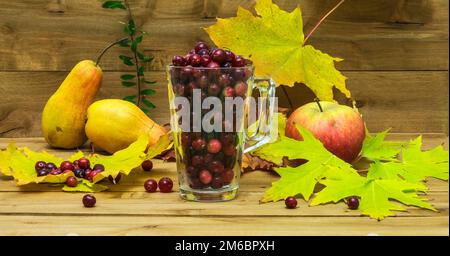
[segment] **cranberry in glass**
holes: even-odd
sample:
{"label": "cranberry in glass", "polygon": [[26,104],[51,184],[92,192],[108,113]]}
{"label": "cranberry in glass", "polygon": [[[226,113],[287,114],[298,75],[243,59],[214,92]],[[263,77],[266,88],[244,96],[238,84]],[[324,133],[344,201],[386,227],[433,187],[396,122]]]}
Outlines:
{"label": "cranberry in glass", "polygon": [[158,183],[158,186],[161,192],[166,193],[172,192],[173,184],[172,180],[169,178],[167,177],[163,177],[165,178],[161,178]]}
{"label": "cranberry in glass", "polygon": [[203,57],[203,56],[207,56],[210,57],[209,54],[209,50],[205,49],[201,49],[203,50],[200,50],[197,54]]}
{"label": "cranberry in glass", "polygon": [[213,69],[214,68],[218,68],[216,69],[220,68],[220,64],[219,64],[216,62],[215,61],[211,61],[208,65],[207,67]]}
{"label": "cranberry in glass", "polygon": [[67,178],[65,182],[65,184],[69,187],[76,187],[78,183],[77,179],[75,177],[71,176]]}
{"label": "cranberry in glass", "polygon": [[191,177],[193,177],[197,175],[197,170],[196,168],[192,166],[188,166],[186,169],[186,173]]}
{"label": "cranberry in glass", "polygon": [[247,77],[247,75],[244,69],[242,68],[236,68],[235,70],[234,68],[233,74],[233,78],[237,81],[245,81]]}
{"label": "cranberry in glass", "polygon": [[205,149],[206,145],[206,143],[204,139],[200,138],[195,140],[192,142],[192,148],[197,151],[201,151],[201,150]]}
{"label": "cranberry in glass", "polygon": [[219,94],[221,90],[220,86],[214,83],[215,84],[211,84],[208,88],[208,92],[209,96],[215,96],[219,95]]}
{"label": "cranberry in glass", "polygon": [[36,171],[43,170],[46,168],[46,163],[43,161],[37,161],[35,164],[35,169]]}
{"label": "cranberry in glass", "polygon": [[141,166],[144,171],[148,172],[152,170],[153,168],[153,164],[151,160],[146,160],[142,162]]}
{"label": "cranberry in glass", "polygon": [[98,172],[102,172],[106,169],[105,168],[103,164],[96,164],[93,166],[93,170]]}
{"label": "cranberry in glass", "polygon": [[82,169],[86,169],[85,170],[89,168],[90,168],[90,161],[86,158],[82,157],[84,158],[80,158],[78,161],[80,162],[78,162],[78,166]]}
{"label": "cranberry in glass", "polygon": [[189,63],[191,66],[196,67],[200,66],[202,62],[202,58],[201,56],[197,54],[194,54],[190,56]]}
{"label": "cranberry in glass", "polygon": [[206,43],[202,42],[198,42],[194,49],[195,49],[195,52],[200,53],[200,51],[204,50],[209,51],[209,47]]}
{"label": "cranberry in glass", "polygon": [[224,98],[225,97],[234,97],[235,93],[235,91],[233,87],[227,86],[229,87],[226,87],[223,91]]}
{"label": "cranberry in glass", "polygon": [[224,145],[227,145],[234,144],[235,140],[235,135],[232,133],[222,133],[221,136],[221,140]]}
{"label": "cranberry in glass", "polygon": [[226,62],[234,63],[233,62],[235,61],[236,55],[232,52],[228,50],[225,50],[226,56]]}
{"label": "cranberry in glass", "polygon": [[[226,62],[222,64],[221,67],[228,68],[234,67],[233,66],[233,64],[229,62]],[[225,72],[231,73],[231,71],[227,71]]]}
{"label": "cranberry in glass", "polygon": [[347,202],[348,208],[354,210],[358,209],[359,205],[359,199],[356,197],[350,197]]}
{"label": "cranberry in glass", "polygon": [[144,187],[146,191],[151,193],[156,192],[156,191],[158,187],[158,182],[157,184],[156,180],[152,179],[149,179],[145,181],[144,186]]}
{"label": "cranberry in glass", "polygon": [[224,185],[223,179],[219,176],[218,177],[214,177],[211,183],[211,187],[215,189],[218,189],[223,187]]}
{"label": "cranberry in glass", "polygon": [[234,178],[234,173],[232,169],[225,169],[224,172],[221,173],[221,176],[223,180],[224,184],[228,184],[231,183]]}
{"label": "cranberry in glass", "polygon": [[73,163],[69,161],[63,161],[60,165],[60,169],[63,171],[70,170],[72,171],[75,170],[75,167]]}
{"label": "cranberry in glass", "polygon": [[194,189],[199,189],[203,187],[203,185],[199,179],[197,178],[192,178],[191,180],[190,178],[189,185],[190,187]]}
{"label": "cranberry in glass", "polygon": [[199,175],[199,179],[202,184],[207,185],[207,184],[211,183],[212,179],[212,177],[211,173],[207,170],[202,170]]}
{"label": "cranberry in glass", "polygon": [[84,194],[82,201],[84,206],[88,208],[94,207],[96,203],[96,199],[93,195],[89,194],[85,195]]}
{"label": "cranberry in glass", "polygon": [[295,197],[287,197],[285,200],[285,204],[288,209],[293,209],[297,207],[297,201]]}
{"label": "cranberry in glass", "polygon": [[205,75],[201,76],[201,77],[197,79],[197,82],[200,87],[200,88],[204,89],[207,88],[208,84],[208,77]]}
{"label": "cranberry in glass", "polygon": [[246,83],[241,81],[240,81],[236,83],[235,88],[235,92],[237,96],[245,97],[247,93],[248,87]]}
{"label": "cranberry in glass", "polygon": [[177,56],[179,55],[175,56],[174,56],[172,60],[172,64],[175,66],[185,66],[187,65],[187,61],[186,60],[183,56]]}
{"label": "cranberry in glass", "polygon": [[193,70],[191,66],[187,66],[183,68],[182,67],[180,74],[182,80],[186,82],[187,81],[191,78],[192,74],[192,70]]}
{"label": "cranberry in glass", "polygon": [[203,67],[209,67],[207,66],[211,63],[212,59],[209,55],[203,55],[202,58],[201,63]]}
{"label": "cranberry in glass", "polygon": [[212,52],[211,56],[213,61],[216,62],[220,64],[226,62],[227,55],[226,54],[224,50],[220,49],[216,49]]}
{"label": "cranberry in glass", "polygon": [[229,75],[227,74],[223,74],[219,76],[218,80],[218,84],[223,87],[226,87],[230,85],[231,83],[231,79]]}
{"label": "cranberry in glass", "polygon": [[222,162],[217,160],[213,161],[212,161],[209,166],[209,171],[210,169],[213,173],[218,174],[222,173],[224,170],[224,166]]}
{"label": "cranberry in glass", "polygon": [[207,147],[207,151],[212,154],[215,154],[221,151],[222,147],[222,146],[221,142],[217,139],[211,139],[208,143]]}
{"label": "cranberry in glass", "polygon": [[44,169],[40,170],[39,171],[38,169],[37,174],[38,177],[42,176],[46,176],[48,173],[48,171]]}
{"label": "cranberry in glass", "polygon": [[230,145],[225,146],[223,151],[226,156],[235,156],[237,151],[234,145],[230,144]]}
{"label": "cranberry in glass", "polygon": [[174,89],[175,93],[179,96],[185,96],[186,92],[186,87],[182,84],[177,84]]}
{"label": "cranberry in glass", "polygon": [[57,168],[55,164],[50,162],[51,163],[47,163],[46,165],[46,169],[49,171],[51,171]]}
{"label": "cranberry in glass", "polygon": [[203,162],[203,156],[199,155],[194,155],[191,160],[191,162],[192,166],[197,167],[199,167]]}
{"label": "cranberry in glass", "polygon": [[204,156],[203,160],[206,165],[210,164],[213,160],[214,162],[214,159],[215,155],[213,154],[208,153]]}
{"label": "cranberry in glass", "polygon": [[246,61],[243,57],[239,56],[236,56],[234,61],[233,62],[233,66],[236,67],[244,67],[246,65]]}

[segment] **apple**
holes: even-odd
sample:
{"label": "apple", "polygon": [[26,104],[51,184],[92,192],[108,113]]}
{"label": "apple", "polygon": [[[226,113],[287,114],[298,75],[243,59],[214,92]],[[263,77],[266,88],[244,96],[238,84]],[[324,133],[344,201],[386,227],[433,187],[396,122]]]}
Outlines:
{"label": "apple", "polygon": [[325,148],[332,153],[343,160],[350,163],[357,158],[361,150],[365,135],[365,127],[364,122],[360,114],[357,110],[350,107],[332,102],[322,101],[316,100],[316,102],[309,103],[298,108],[291,114],[287,121],[285,131],[286,136],[298,140],[302,140],[301,135],[296,126],[297,124],[310,131],[317,139],[321,141]]}

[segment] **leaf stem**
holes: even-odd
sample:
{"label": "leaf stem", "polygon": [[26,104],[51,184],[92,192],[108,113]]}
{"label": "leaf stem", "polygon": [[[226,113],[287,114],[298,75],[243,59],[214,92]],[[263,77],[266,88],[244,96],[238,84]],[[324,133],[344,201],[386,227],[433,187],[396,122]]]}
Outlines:
{"label": "leaf stem", "polygon": [[305,39],[303,43],[304,46],[310,37],[321,24],[324,20],[338,8],[345,0],[341,0],[338,4],[322,17],[319,21],[308,34]]}
{"label": "leaf stem", "polygon": [[97,58],[96,62],[96,66],[98,66],[99,63],[104,54],[112,47],[115,45],[120,43],[126,40],[128,40],[128,37],[124,38],[123,38],[116,41],[112,43],[105,48],[104,48],[100,54]]}
{"label": "leaf stem", "polygon": [[[137,52],[132,50],[134,57],[135,64],[136,70],[137,87],[138,89],[137,96],[137,100],[136,104],[139,108],[140,107],[141,101],[141,78],[139,70],[139,62],[137,54]],[[134,19],[133,18],[130,6],[127,0],[124,0],[125,5],[127,9],[129,18],[128,20]],[[134,33],[136,32],[134,32],[130,34],[131,42],[134,42]]]}

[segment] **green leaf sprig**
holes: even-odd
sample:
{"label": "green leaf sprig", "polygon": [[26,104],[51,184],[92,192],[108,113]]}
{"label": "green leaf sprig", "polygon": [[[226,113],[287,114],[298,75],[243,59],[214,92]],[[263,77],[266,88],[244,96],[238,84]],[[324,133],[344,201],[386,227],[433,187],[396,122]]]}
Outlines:
{"label": "green leaf sprig", "polygon": [[137,27],[127,0],[116,0],[114,1],[105,1],[102,6],[103,8],[110,9],[119,9],[126,10],[128,14],[128,20],[125,24],[124,29],[124,33],[128,36],[128,40],[122,41],[119,45],[130,50],[131,56],[120,55],[119,58],[125,66],[135,66],[135,74],[124,74],[120,76],[122,86],[129,88],[130,87],[137,87],[137,94],[124,97],[123,99],[132,102],[142,109],[147,115],[150,110],[156,107],[148,98],[156,93],[154,89],[145,87],[148,85],[152,85],[156,84],[156,81],[147,80],[144,73],[145,69],[143,64],[151,62],[154,58],[146,55],[138,48],[146,34],[146,33],[138,29]]}

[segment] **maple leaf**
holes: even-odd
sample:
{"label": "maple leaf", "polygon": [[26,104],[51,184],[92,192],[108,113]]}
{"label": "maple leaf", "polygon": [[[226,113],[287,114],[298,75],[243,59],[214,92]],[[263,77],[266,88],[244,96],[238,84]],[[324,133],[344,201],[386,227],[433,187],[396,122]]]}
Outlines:
{"label": "maple leaf", "polygon": [[367,177],[363,177],[355,175],[341,176],[340,179],[324,179],[319,182],[327,187],[316,194],[310,205],[313,206],[332,202],[336,203],[351,196],[360,196],[360,201],[359,210],[365,215],[367,215],[374,219],[381,220],[388,216],[393,216],[396,214],[391,211],[405,211],[406,209],[399,204],[390,201],[395,200],[409,206],[414,206],[434,211],[436,211],[433,206],[426,202],[425,199],[419,197],[416,192],[424,192],[427,190],[426,186],[420,183],[411,183],[403,180],[395,179],[390,179],[380,172],[381,169],[371,164]]}
{"label": "maple leaf", "polygon": [[378,160],[392,161],[397,159],[397,157],[400,152],[401,148],[407,144],[407,142],[397,141],[386,141],[385,139],[390,129],[379,133],[373,136],[366,130],[366,137],[363,143],[363,146],[361,152],[361,157],[363,157],[373,161]]}
{"label": "maple leaf", "polygon": [[304,159],[309,161],[297,167],[283,167],[274,169],[280,176],[279,180],[272,183],[272,186],[265,193],[261,201],[266,202],[282,200],[289,196],[301,195],[308,201],[318,181],[326,177],[328,172],[333,169],[338,169],[341,174],[346,175],[358,175],[356,170],[351,167],[351,165],[340,159],[327,150],[320,141],[315,138],[309,131],[299,126],[297,126],[303,138],[303,141],[294,140],[284,136],[281,136],[279,141],[262,147],[254,152],[259,156],[264,159],[268,160],[272,162],[281,164],[285,156],[291,159]]}
{"label": "maple leaf", "polygon": [[95,192],[100,192],[104,191],[108,189],[108,187],[103,185],[92,183],[85,179],[78,179],[77,178],[78,182],[76,187],[70,187],[66,185],[64,186],[62,190],[68,192]]}
{"label": "maple leaf", "polygon": [[301,11],[299,7],[289,13],[282,10],[270,0],[258,0],[255,9],[259,16],[255,16],[248,10],[239,7],[236,17],[225,19],[218,18],[217,23],[205,29],[214,43],[219,47],[231,49],[235,53],[248,57],[254,62],[256,76],[270,76],[279,84],[292,86],[296,83],[303,83],[307,86],[322,100],[333,101],[333,86],[350,98],[350,94],[345,85],[346,78],[335,67],[334,62],[342,61],[342,59],[332,57],[316,49],[310,45],[304,45],[305,40],[303,30],[303,23]]}

